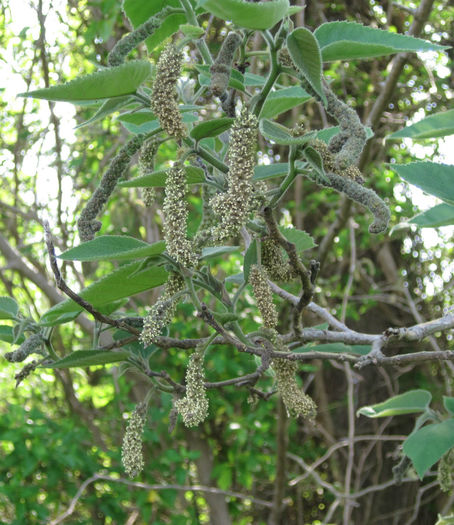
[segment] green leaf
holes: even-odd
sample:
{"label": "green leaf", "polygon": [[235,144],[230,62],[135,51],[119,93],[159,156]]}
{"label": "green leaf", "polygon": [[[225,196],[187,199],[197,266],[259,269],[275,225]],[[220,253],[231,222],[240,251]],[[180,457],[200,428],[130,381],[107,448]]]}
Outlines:
{"label": "green leaf", "polygon": [[243,271],[244,282],[248,283],[251,266],[257,263],[257,241],[253,240],[249,246],[244,256]]}
{"label": "green leaf", "polygon": [[205,30],[203,28],[189,24],[182,24],[179,29],[186,36],[190,38],[194,38],[197,39],[201,37],[201,36],[205,34]]}
{"label": "green leaf", "polygon": [[306,146],[303,151],[303,155],[306,160],[312,169],[316,172],[319,179],[323,180],[328,181],[324,168],[322,159],[320,153],[311,146]]}
{"label": "green leaf", "polygon": [[266,2],[250,3],[239,0],[198,0],[198,5],[217,17],[226,21],[230,20],[236,25],[250,29],[262,30],[271,28],[287,15],[289,8],[289,0],[273,0]]}
{"label": "green leaf", "polygon": [[[96,308],[100,307],[117,300],[134,295],[141,292],[158,286],[162,284],[167,280],[168,274],[163,268],[154,266],[144,267],[141,271],[137,271],[142,265],[142,261],[138,261],[122,266],[108,275],[96,281],[81,291],[79,295],[91,304]],[[44,326],[51,326],[67,322],[78,316],[83,308],[70,299],[67,299],[48,310],[41,318],[40,324]]]}
{"label": "green leaf", "polygon": [[59,255],[59,258],[66,260],[89,261],[110,260],[129,260],[157,255],[161,254],[165,249],[165,245],[164,241],[160,241],[150,244],[128,236],[115,236],[103,235],[68,250]]}
{"label": "green leaf", "polygon": [[17,303],[14,299],[10,297],[2,296],[0,299],[0,319],[12,319],[16,318],[19,308]]}
{"label": "green leaf", "polygon": [[454,224],[454,206],[445,203],[441,203],[433,207],[428,210],[417,215],[408,221],[409,224],[415,224],[421,228],[432,227],[440,227]]}
{"label": "green leaf", "polygon": [[311,99],[311,95],[307,93],[304,89],[298,86],[291,87],[282,89],[272,92],[268,95],[260,113],[260,118],[266,118],[270,119],[303,103]]}
{"label": "green leaf", "polygon": [[283,236],[289,241],[295,244],[297,251],[302,251],[310,249],[316,246],[316,244],[311,236],[306,232],[295,228],[280,226],[279,229]]}
{"label": "green leaf", "polygon": [[[325,128],[324,129],[316,131],[316,139],[324,141],[326,143],[328,143],[332,137],[338,134],[340,130],[339,126],[335,126],[331,127]],[[366,135],[367,139],[368,139],[374,136],[374,133],[370,127],[365,127]]]}
{"label": "green leaf", "polygon": [[282,176],[288,174],[288,163],[274,163],[274,164],[255,166],[253,180],[264,180]]}
{"label": "green leaf", "polygon": [[[156,130],[161,126],[155,114],[149,110],[142,110],[134,112],[121,114],[117,119],[123,124],[126,129],[132,133],[139,134],[141,133],[146,134]],[[190,113],[183,113],[182,117],[183,123],[193,122],[198,120],[196,116]],[[180,112],[182,108],[180,105]]]}
{"label": "green leaf", "polygon": [[239,246],[218,246],[216,247],[206,247],[202,249],[201,259],[206,259],[219,256],[224,254],[229,253],[235,252],[239,250]]}
{"label": "green leaf", "polygon": [[434,464],[449,450],[454,446],[454,419],[450,418],[440,423],[431,424],[423,427],[411,434],[403,443],[403,451],[412,461],[419,478],[422,479],[425,472]]}
{"label": "green leaf", "polygon": [[299,136],[293,136],[290,129],[282,125],[267,119],[261,119],[260,121],[259,128],[262,135],[268,139],[273,141],[277,144],[284,145],[301,145],[314,138],[316,132],[312,132]]}
{"label": "green leaf", "polygon": [[422,412],[426,410],[432,398],[431,393],[425,390],[412,390],[390,398],[384,402],[373,405],[362,407],[357,411],[357,415],[361,414],[371,418],[386,417],[398,415]]}
{"label": "green leaf", "polygon": [[36,98],[57,101],[66,101],[76,103],[79,101],[96,100],[122,96],[129,94],[135,93],[138,87],[147,79],[151,72],[151,66],[149,61],[145,60],[133,60],[116,67],[102,69],[92,74],[80,77],[66,83],[46,88],[19,94],[19,96]]}
{"label": "green leaf", "polygon": [[452,109],[447,111],[434,114],[427,117],[414,124],[408,126],[388,136],[387,139],[393,139],[407,137],[411,138],[415,140],[421,139],[434,138],[446,136],[454,134],[454,109]]}
{"label": "green leaf", "polygon": [[[165,170],[153,172],[153,173],[131,179],[126,181],[122,181],[118,183],[118,187],[164,187],[166,182],[166,177],[167,171]],[[203,169],[192,166],[184,166],[186,173],[188,184],[196,184],[205,182],[205,178]]]}
{"label": "green leaf", "polygon": [[75,130],[93,123],[122,108],[126,106],[135,100],[132,96],[126,94],[126,96],[107,99],[90,119],[78,125]]}
{"label": "green leaf", "polygon": [[403,165],[395,164],[388,165],[399,174],[399,176],[409,183],[418,187],[427,193],[435,196],[443,200],[449,204],[454,204],[454,165],[441,164],[425,161],[419,161]]}
{"label": "green leaf", "polygon": [[206,137],[213,137],[217,136],[230,128],[234,122],[233,118],[224,117],[202,122],[194,127],[190,132],[190,136],[197,141],[198,141]]}
{"label": "green leaf", "polygon": [[[262,76],[246,72],[244,75],[236,69],[232,69],[229,81],[229,87],[236,89],[243,92],[245,91],[245,87],[253,87],[264,86],[265,80]],[[211,74],[209,65],[195,64],[194,66],[196,70],[200,72],[199,79],[200,86],[211,87]]]}
{"label": "green leaf", "polygon": [[324,23],[315,30],[314,34],[320,46],[324,62],[340,60],[362,59],[388,55],[400,52],[435,51],[441,51],[448,47],[431,43],[411,36],[388,32],[380,29],[364,26],[355,22],[340,21]]}
{"label": "green leaf", "polygon": [[449,412],[454,415],[454,397],[444,396],[443,397],[443,404],[446,410]]}
{"label": "green leaf", "polygon": [[46,364],[41,367],[45,368],[60,369],[64,368],[85,367],[99,365],[103,365],[116,362],[125,361],[130,357],[130,353],[126,351],[114,351],[92,350],[88,350],[84,351],[76,351],[51,364]]}
{"label": "green leaf", "polygon": [[8,343],[13,344],[12,343],[20,345],[25,339],[23,335],[20,336],[17,340],[13,331],[13,327],[11,326],[4,325],[0,325],[0,341],[4,341]]}
{"label": "green leaf", "polygon": [[321,98],[326,105],[326,99],[322,85],[322,62],[320,49],[317,40],[312,32],[305,28],[296,28],[287,38],[287,48],[292,59],[295,64],[315,91]]}
{"label": "green leaf", "polygon": [[[179,0],[155,0],[148,2],[133,0],[124,0],[122,8],[129,19],[134,29],[162,10],[164,6],[181,7]],[[185,14],[171,14],[164,19],[158,29],[149,37],[145,41],[149,53],[158,46],[179,29],[179,27],[187,22]]]}
{"label": "green leaf", "polygon": [[291,6],[288,11],[287,16],[292,16],[292,15],[297,13],[303,10],[305,8],[301,6]]}

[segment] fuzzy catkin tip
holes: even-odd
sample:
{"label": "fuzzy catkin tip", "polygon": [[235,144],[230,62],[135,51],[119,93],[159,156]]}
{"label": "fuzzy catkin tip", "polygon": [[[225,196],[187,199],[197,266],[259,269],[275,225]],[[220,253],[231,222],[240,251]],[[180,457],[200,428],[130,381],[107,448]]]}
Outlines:
{"label": "fuzzy catkin tip", "polygon": [[214,212],[219,216],[219,224],[212,231],[213,240],[220,241],[235,236],[246,222],[249,214],[253,195],[253,187],[251,181],[253,175],[256,158],[256,153],[258,126],[258,119],[244,107],[232,126],[230,138],[230,146],[228,154],[229,171],[226,177],[227,183],[227,191],[216,195],[210,202]]}
{"label": "fuzzy catkin tip", "polygon": [[275,372],[278,391],[289,415],[296,418],[301,416],[306,419],[312,420],[316,417],[317,407],[312,398],[303,392],[296,381],[297,363],[295,362],[283,359],[276,359],[272,361],[272,366]]}
{"label": "fuzzy catkin tip", "polygon": [[142,435],[146,421],[147,403],[141,403],[137,405],[128,422],[127,428],[123,439],[122,450],[122,463],[125,470],[129,477],[133,478],[139,474],[144,468],[144,462],[142,450]]}
{"label": "fuzzy catkin tip", "polygon": [[241,36],[234,32],[228,34],[223,43],[216,59],[210,68],[211,76],[211,90],[214,95],[220,97],[227,89],[230,77],[234,55],[241,42]]}
{"label": "fuzzy catkin tip", "polygon": [[175,401],[174,405],[176,410],[182,417],[184,424],[188,427],[197,426],[205,420],[208,415],[209,404],[204,383],[204,370],[203,366],[204,346],[199,346],[190,357],[186,373],[186,394],[184,398]]}
{"label": "fuzzy catkin tip", "polygon": [[257,265],[253,265],[250,270],[249,281],[252,287],[257,306],[263,319],[264,328],[275,329],[278,322],[278,316],[276,307],[273,302],[272,292],[268,282],[266,272]]}
{"label": "fuzzy catkin tip", "polygon": [[35,353],[42,354],[43,337],[39,334],[33,334],[28,338],[15,350],[11,352],[7,352],[4,356],[7,361],[12,362],[23,362],[30,354]]}
{"label": "fuzzy catkin tip", "polygon": [[197,263],[198,259],[189,240],[187,238],[187,227],[188,209],[186,201],[186,174],[184,169],[177,165],[168,170],[166,179],[165,196],[163,206],[164,223],[163,228],[164,237],[168,254],[184,267],[194,267]]}
{"label": "fuzzy catkin tip", "polygon": [[164,48],[158,61],[156,75],[153,85],[153,91],[151,97],[151,107],[158,118],[162,128],[171,136],[180,139],[186,136],[186,130],[183,124],[181,115],[178,108],[176,85],[180,76],[183,57],[182,52],[178,51],[171,43]]}

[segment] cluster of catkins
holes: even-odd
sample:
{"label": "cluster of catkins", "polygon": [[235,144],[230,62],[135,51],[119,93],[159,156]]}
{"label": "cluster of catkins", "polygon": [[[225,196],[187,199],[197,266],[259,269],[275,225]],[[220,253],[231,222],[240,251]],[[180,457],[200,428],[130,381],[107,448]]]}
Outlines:
{"label": "cluster of catkins", "polygon": [[[316,405],[312,399],[302,391],[297,382],[296,375],[298,368],[298,363],[294,361],[289,361],[285,359],[273,359],[272,366],[276,376],[276,386],[289,415],[296,417],[300,416],[304,418],[311,419],[315,418],[316,414]],[[263,326],[271,332],[273,345],[281,351],[289,351],[282,343],[276,330],[278,319],[277,311],[273,301],[271,289],[269,285],[266,272],[257,265],[253,265],[250,270],[249,281],[252,287],[255,299],[263,321]]]}

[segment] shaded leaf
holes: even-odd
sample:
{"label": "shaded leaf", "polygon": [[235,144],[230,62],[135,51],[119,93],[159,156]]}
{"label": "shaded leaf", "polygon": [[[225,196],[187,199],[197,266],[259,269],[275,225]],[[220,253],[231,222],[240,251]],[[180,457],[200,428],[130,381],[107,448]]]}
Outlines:
{"label": "shaded leaf", "polygon": [[409,183],[418,187],[427,193],[435,196],[445,201],[449,204],[454,204],[454,165],[441,164],[427,161],[419,161],[403,165],[395,164],[388,165],[399,174],[399,176]]}
{"label": "shaded leaf", "polygon": [[150,244],[128,236],[103,235],[68,250],[57,256],[64,260],[92,261],[103,260],[127,260],[152,256],[161,254],[165,249],[165,245],[164,241],[160,241]]}
{"label": "shaded leaf", "polygon": [[388,55],[400,52],[433,51],[440,51],[447,48],[424,40],[406,35],[388,32],[380,29],[364,26],[355,22],[338,21],[324,23],[315,30],[314,35],[320,45],[323,61],[362,59]]}
{"label": "shaded leaf", "polygon": [[292,60],[321,99],[326,105],[326,98],[322,86],[322,62],[320,49],[317,40],[312,32],[305,28],[296,28],[287,38],[287,47]]}
{"label": "shaded leaf", "polygon": [[[166,182],[166,177],[167,171],[165,170],[153,172],[153,173],[131,179],[126,181],[122,181],[118,183],[118,187],[164,187]],[[184,166],[186,173],[188,184],[195,184],[204,182],[205,178],[203,169],[192,166]]]}
{"label": "shaded leaf", "polygon": [[421,228],[430,227],[439,227],[454,224],[454,206],[445,203],[441,203],[433,207],[428,210],[417,215],[408,221],[409,224],[415,224]]}
{"label": "shaded leaf", "polygon": [[389,135],[386,139],[393,139],[407,137],[411,138],[415,140],[419,139],[436,138],[454,134],[454,109],[452,109],[447,111],[434,114],[427,117],[414,124],[407,126],[404,128]]}
{"label": "shaded leaf", "polygon": [[116,362],[125,361],[131,354],[127,351],[114,351],[92,350],[88,350],[84,351],[76,351],[51,364],[42,365],[42,368],[49,368],[56,369],[93,366],[98,365],[103,365]]}
{"label": "shaded leaf", "polygon": [[261,118],[268,118],[270,119],[303,103],[311,99],[311,95],[302,88],[298,86],[292,86],[294,87],[285,88],[271,92],[266,99],[259,116]]}
{"label": "shaded leaf", "polygon": [[80,101],[94,100],[110,98],[135,93],[137,89],[147,78],[151,72],[151,66],[149,61],[145,60],[133,60],[116,67],[102,69],[92,74],[80,77],[66,83],[25,93],[18,94],[19,96],[36,98],[57,101],[66,101],[76,103]]}
{"label": "shaded leaf", "polygon": [[289,8],[289,0],[273,0],[266,2],[250,3],[239,0],[222,0],[222,2],[218,0],[198,0],[198,5],[217,17],[226,21],[230,20],[238,26],[253,29],[261,30],[271,28],[287,15]]}
{"label": "shaded leaf", "polygon": [[207,121],[202,122],[196,125],[190,132],[190,136],[197,141],[198,141],[206,137],[213,137],[217,136],[227,130],[233,125],[234,119],[227,117],[222,118],[214,119]]}
{"label": "shaded leaf", "polygon": [[133,97],[129,95],[124,96],[112,98],[105,101],[92,117],[88,120],[82,123],[75,127],[75,130],[93,123],[97,121],[127,105],[134,101]]}
{"label": "shaded leaf", "polygon": [[[142,261],[138,261],[122,266],[108,275],[96,281],[81,291],[79,295],[91,304],[96,308],[120,299],[134,295],[141,292],[158,286],[162,284],[167,280],[168,274],[162,267],[145,267],[141,271],[137,271],[142,265]],[[79,315],[83,308],[70,299],[67,299],[50,308],[41,318],[40,324],[46,326],[50,326],[70,321]]]}
{"label": "shaded leaf", "polygon": [[286,145],[301,145],[314,138],[316,132],[312,132],[299,136],[294,136],[289,128],[267,119],[261,119],[260,121],[259,128],[262,135],[268,139],[273,141],[277,144]]}
{"label": "shaded leaf", "polygon": [[[338,134],[340,130],[339,126],[330,127],[320,130],[316,130],[316,139],[324,141],[326,143],[328,143],[332,137]],[[368,139],[374,136],[374,133],[370,127],[365,127],[366,134],[366,138]]]}
{"label": "shaded leaf", "polygon": [[288,163],[272,163],[274,164],[255,166],[253,180],[264,180],[285,175],[288,173]]}
{"label": "shaded leaf", "polygon": [[235,252],[239,250],[239,246],[218,246],[216,247],[206,247],[202,249],[201,259],[207,259],[212,257],[216,257],[223,254]]}
{"label": "shaded leaf", "polygon": [[18,338],[17,339],[15,335],[12,326],[0,325],[0,341],[3,341],[11,344],[14,343],[20,345],[25,339],[26,338],[22,335]]}
{"label": "shaded leaf", "polygon": [[5,296],[1,296],[0,299],[0,319],[14,319],[17,315],[19,308],[17,302],[13,298]]}
{"label": "shaded leaf", "polygon": [[361,414],[371,418],[386,417],[398,415],[422,412],[426,410],[431,400],[432,396],[427,390],[412,390],[390,398],[384,402],[360,408],[357,412],[357,415]]}
{"label": "shaded leaf", "polygon": [[311,146],[306,146],[303,151],[303,155],[306,160],[310,166],[316,173],[319,179],[323,180],[328,181],[324,168],[322,159],[320,153]]}
{"label": "shaded leaf", "polygon": [[297,251],[302,251],[313,248],[316,244],[311,236],[306,232],[295,228],[280,226],[279,229],[283,236],[289,241],[295,244]]}
{"label": "shaded leaf", "polygon": [[444,396],[443,397],[443,404],[446,410],[452,414],[454,414],[454,397]]}
{"label": "shaded leaf", "polygon": [[415,469],[420,479],[422,479],[425,472],[434,464],[449,450],[454,446],[454,419],[450,418],[440,423],[431,424],[423,427],[411,434],[403,443],[403,451],[412,461]]}

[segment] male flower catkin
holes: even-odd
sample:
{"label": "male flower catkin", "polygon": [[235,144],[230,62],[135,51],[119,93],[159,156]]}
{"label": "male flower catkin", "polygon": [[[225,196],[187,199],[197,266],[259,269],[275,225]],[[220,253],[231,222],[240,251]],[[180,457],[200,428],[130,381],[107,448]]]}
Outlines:
{"label": "male flower catkin", "polygon": [[190,357],[186,373],[186,394],[184,398],[175,401],[174,405],[177,411],[182,417],[184,424],[188,427],[197,426],[206,419],[208,413],[209,403],[206,394],[206,390],[204,384],[204,370],[203,366],[204,346],[198,346]]}
{"label": "male flower catkin", "polygon": [[283,359],[273,359],[272,366],[276,375],[277,388],[284,404],[289,415],[295,418],[301,416],[308,419],[314,419],[316,415],[316,411],[317,407],[314,401],[300,389],[295,376],[299,365],[295,362]]}
{"label": "male flower catkin", "polygon": [[266,273],[257,265],[252,265],[249,276],[249,281],[252,287],[257,306],[263,319],[263,323],[265,328],[275,329],[278,322],[278,316],[276,308],[273,302],[272,292],[267,279]]}
{"label": "male flower catkin", "polygon": [[211,205],[215,213],[220,216],[219,224],[212,231],[213,238],[218,241],[237,235],[239,231],[248,218],[253,190],[251,180],[254,173],[258,126],[258,119],[244,107],[232,126],[230,138],[230,148],[228,154],[229,171],[226,177],[227,183],[227,192],[216,195],[211,201]]}
{"label": "male flower catkin", "polygon": [[186,136],[186,130],[182,122],[182,118],[178,108],[177,97],[176,84],[180,76],[183,56],[182,52],[178,51],[171,43],[164,48],[158,61],[156,75],[153,85],[153,91],[151,97],[151,107],[158,118],[162,128],[171,136],[180,139]]}
{"label": "male flower catkin", "polygon": [[236,50],[241,43],[241,39],[240,35],[234,32],[228,34],[223,43],[216,59],[210,68],[211,76],[211,90],[214,95],[220,97],[227,89],[230,77],[234,55]]}
{"label": "male flower catkin", "polygon": [[102,179],[81,213],[77,223],[79,232],[80,239],[84,242],[93,239],[96,232],[100,230],[102,223],[95,220],[96,216],[100,213],[114,190],[118,180],[126,171],[132,157],[140,148],[144,139],[143,135],[137,135],[130,140],[123,146],[118,154],[114,157]]}
{"label": "male flower catkin", "polygon": [[447,453],[443,455],[438,464],[437,480],[442,491],[447,492],[451,491],[453,487],[453,479],[454,457],[454,449],[450,449]]}
{"label": "male flower catkin", "polygon": [[197,257],[194,252],[191,244],[187,238],[187,226],[188,210],[186,202],[186,176],[185,171],[180,165],[176,165],[167,171],[164,203],[163,204],[163,214],[164,218],[163,231],[167,251],[170,256],[174,258],[177,262],[186,267],[194,267],[197,262]]}
{"label": "male flower catkin", "polygon": [[[139,152],[138,160],[138,164],[140,175],[145,175],[153,172],[154,168],[154,159],[160,143],[153,137],[152,137],[144,142]],[[145,187],[141,190],[143,202],[147,208],[151,207],[156,200],[156,190],[152,187]]]}
{"label": "male flower catkin", "polygon": [[174,298],[175,294],[183,289],[184,285],[184,279],[178,274],[174,272],[169,275],[168,280],[165,285],[165,289],[162,295],[152,307],[144,320],[143,328],[140,339],[144,346],[148,346],[155,342],[161,335],[162,330],[170,323],[175,312],[177,302]]}
{"label": "male flower catkin", "polygon": [[141,403],[137,405],[128,422],[127,428],[123,439],[122,450],[122,463],[126,473],[132,478],[138,475],[144,468],[144,463],[142,451],[142,435],[146,421],[147,403]]}
{"label": "male flower catkin", "polygon": [[41,354],[44,340],[40,334],[33,334],[28,338],[15,350],[11,352],[7,352],[4,356],[7,361],[12,362],[21,362],[25,360],[30,354],[34,353]]}

